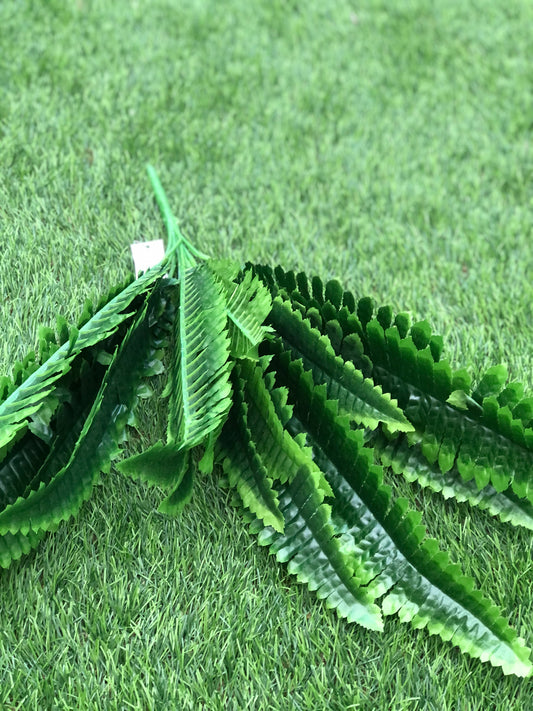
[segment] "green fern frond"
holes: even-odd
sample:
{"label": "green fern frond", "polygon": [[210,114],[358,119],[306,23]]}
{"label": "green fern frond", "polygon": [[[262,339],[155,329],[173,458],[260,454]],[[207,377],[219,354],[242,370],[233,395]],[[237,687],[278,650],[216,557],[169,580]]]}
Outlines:
{"label": "green fern frond", "polygon": [[169,416],[167,432],[168,444],[183,448],[190,448],[199,444],[224,421],[231,406],[231,398],[229,348],[226,326],[225,301],[220,287],[208,266],[202,264],[187,271],[181,278],[179,289],[179,311],[175,328],[176,359],[170,368],[171,393],[169,403]]}
{"label": "green fern frond", "polygon": [[[22,496],[0,512],[0,535],[19,532],[27,536],[30,530],[51,530],[61,522],[76,514],[81,505],[89,496],[101,470],[107,470],[111,458],[115,455],[119,437],[127,422],[129,412],[135,402],[138,382],[143,374],[145,362],[152,349],[150,338],[150,300],[132,323],[124,340],[107,371],[67,463],[48,482],[42,481],[37,489],[32,489],[26,497]],[[155,293],[153,298],[157,299],[159,295]]]}
{"label": "green fern frond", "polygon": [[[223,431],[222,450],[226,458],[224,466],[230,483],[237,486],[238,500],[258,517],[254,519],[253,531],[259,533],[259,544],[270,546],[270,551],[282,562],[288,562],[288,570],[303,582],[341,616],[374,630],[382,629],[381,614],[366,591],[358,587],[353,577],[353,571],[342,551],[332,529],[330,507],[324,503],[324,496],[332,494],[331,488],[314,462],[310,448],[303,447],[284,430],[276,410],[285,411],[286,391],[273,391],[272,396],[267,384],[273,385],[272,377],[264,374],[262,366],[244,362],[235,367],[234,379],[240,379],[233,389],[240,404],[240,410],[245,412],[246,438],[237,440],[237,432],[230,418]],[[274,519],[269,526],[269,513]],[[246,486],[239,485],[243,478]]]}
{"label": "green fern frond", "polygon": [[337,333],[337,342],[332,344],[337,352],[351,361],[395,399],[417,431],[408,439],[412,443],[418,441],[430,464],[436,463],[444,474],[456,465],[465,482],[474,479],[479,490],[490,485],[499,492],[511,487],[516,496],[533,501],[533,430],[529,425],[533,409],[528,398],[517,397],[520,389],[515,383],[505,390],[506,372],[499,366],[491,369],[476,391],[471,392],[471,379],[463,369],[453,373],[447,361],[441,361],[442,337],[433,335],[426,321],[411,325],[405,313],[394,317],[390,307],[375,308],[373,299],[363,298],[358,301],[335,282],[330,282],[324,287],[320,279],[290,272],[249,264],[248,268],[260,277],[273,294],[289,301],[323,333]]}
{"label": "green fern frond", "polygon": [[[446,360],[435,364],[427,348],[419,351],[411,338],[402,339],[396,327],[385,329],[373,318],[367,326],[369,348],[374,362],[373,377],[396,397],[419,434],[410,441],[419,441],[422,451],[430,463],[437,463],[443,473],[447,472],[455,464],[465,482],[474,479],[479,490],[490,484],[498,491],[503,491],[510,486],[518,497],[533,500],[533,431],[525,427],[521,419],[515,419],[508,405],[501,407],[493,390],[486,386],[470,395],[469,379],[463,370],[453,374]],[[503,388],[502,369],[498,368],[497,392]],[[488,376],[494,388],[496,370],[492,369]],[[459,401],[458,392],[463,392],[463,400]]]}
{"label": "green fern frond", "polygon": [[[264,374],[264,368],[268,367],[269,358],[257,364],[251,361],[243,361],[235,366],[236,376],[239,380],[238,385],[241,391],[241,398],[246,407],[246,422],[250,439],[253,443],[262,462],[273,481],[290,482],[302,466],[308,467],[317,487],[326,496],[330,496],[332,492],[320,469],[314,464],[311,451],[293,439],[283,426],[283,419],[287,413],[285,402],[286,393],[274,390],[272,374]],[[231,430],[227,429],[224,433],[231,438]]]}
{"label": "green fern frond", "polygon": [[59,347],[37,369],[32,369],[18,387],[14,388],[0,404],[0,452],[10,443],[17,434],[27,429],[30,418],[38,412],[53,391],[57,381],[68,372],[75,357],[85,349],[103,341],[115,332],[121,323],[132,317],[132,312],[127,310],[136,298],[150,291],[166,270],[166,264],[162,263],[141,276],[137,281],[132,282],[94,313],[79,330],[71,330],[70,338]]}
{"label": "green fern frond", "polygon": [[159,511],[168,515],[177,516],[190,501],[192,497],[195,475],[195,466],[189,449],[184,454],[184,464],[181,476],[171,492],[163,499],[158,508]]}
{"label": "green fern frond", "polygon": [[287,353],[272,360],[278,376],[289,388],[296,419],[307,433],[314,447],[316,459],[326,475],[335,495],[332,505],[335,527],[343,542],[342,550],[352,556],[356,578],[369,594],[384,598],[382,605],[385,614],[399,613],[401,621],[411,621],[415,627],[427,627],[429,632],[458,645],[464,652],[501,667],[505,674],[528,675],[533,671],[529,651],[493,605],[478,592],[473,590],[473,581],[461,575],[459,567],[451,564],[446,553],[439,551],[436,541],[424,538],[426,530],[420,524],[421,516],[416,512],[408,512],[406,500],[391,501],[390,488],[383,486],[381,470],[372,463],[373,456],[369,448],[363,446],[362,430],[351,430],[345,418],[339,417],[322,392],[314,386],[310,372],[304,370],[301,361],[292,361]]}
{"label": "green fern frond", "polygon": [[[230,353],[233,358],[256,357],[257,346],[262,342],[265,337],[267,330],[264,323],[271,310],[271,300],[270,293],[258,278],[250,271],[246,271],[241,282],[224,280],[226,295],[226,311],[228,319],[228,330],[230,341]],[[217,269],[211,265],[216,274]],[[218,269],[218,274],[222,270]]]}
{"label": "green fern frond", "polygon": [[[276,493],[273,487],[273,478],[280,475],[280,471],[267,472],[249,426],[249,417],[250,407],[245,396],[245,382],[241,375],[240,368],[237,364],[232,373],[234,400],[230,414],[219,439],[219,457],[223,457],[223,467],[228,479],[229,486],[236,488],[244,506],[267,525],[272,526],[275,530],[283,531],[284,523]],[[266,402],[266,416],[271,415]],[[281,476],[288,476],[285,471]]]}
{"label": "green fern frond", "polygon": [[165,489],[177,487],[183,478],[188,462],[188,450],[182,450],[172,446],[168,446],[159,441],[146,450],[119,462],[115,466],[119,472],[136,480],[153,486],[157,486]]}
{"label": "green fern frond", "polygon": [[[23,496],[27,497],[31,491],[49,483],[55,475],[59,471],[67,464],[70,458],[100,390],[106,373],[106,367],[101,364],[96,353],[86,352],[87,359],[82,356],[74,363],[72,370],[67,377],[70,381],[68,392],[55,412],[51,424],[52,436],[49,443],[49,452],[24,491]],[[60,387],[66,387],[59,382]]]}
{"label": "green fern frond", "polygon": [[[25,497],[42,484],[47,484],[60,469],[68,462],[101,385],[106,368],[112,360],[110,353],[121,343],[128,329],[128,321],[124,321],[113,334],[92,347],[86,348],[74,360],[69,371],[56,382],[52,394],[48,396],[37,413],[30,418],[29,430],[20,441],[12,442],[0,465],[0,511],[21,496]],[[166,297],[153,302],[150,316],[153,353],[144,367],[144,376],[149,375],[160,368],[159,349],[164,345],[172,306]],[[70,330],[65,320],[59,317],[56,347],[68,341]],[[146,384],[136,390],[139,397],[146,395]],[[121,289],[113,289],[109,295],[109,299],[113,298]],[[38,422],[41,422],[39,436],[34,435]],[[52,336],[48,333],[47,342],[52,342]],[[105,298],[100,305],[107,303]],[[43,435],[45,427],[47,437]]]}
{"label": "green fern frond", "polygon": [[276,530],[282,532],[284,527],[283,515],[279,509],[279,501],[276,492],[273,487],[273,480],[269,476],[246,427],[246,412],[245,403],[242,403],[240,416],[232,411],[226,424],[231,434],[222,437],[221,444],[222,462],[229,486],[237,490],[244,506],[266,525],[271,526]]}
{"label": "green fern frond", "polygon": [[17,499],[30,483],[36,472],[42,465],[50,450],[50,446],[31,432],[26,432],[22,438],[18,440],[6,455],[0,465],[0,511]]}
{"label": "green fern frond", "polygon": [[34,351],[30,351],[22,361],[18,361],[13,365],[11,377],[7,376],[0,377],[0,403],[6,400],[8,396],[28,378],[34,371],[38,369],[39,365]]}
{"label": "green fern frond", "polygon": [[170,396],[168,403],[166,443],[158,442],[147,450],[118,464],[119,472],[172,491],[161,505],[167,512],[179,510],[192,493],[192,473],[189,450],[202,443],[223,425],[231,406],[230,363],[230,342],[227,331],[226,301],[221,281],[204,261],[207,257],[196,249],[181,233],[157,175],[152,167],[148,166],[149,175],[166,224],[168,233],[167,256],[178,279],[178,309],[174,323],[173,341],[175,356],[170,363],[168,384],[166,390]]}
{"label": "green fern frond", "polygon": [[260,521],[252,523],[251,531],[258,534],[259,545],[269,546],[269,552],[275,556],[279,562],[288,563],[288,572],[296,576],[298,581],[307,585],[319,598],[325,600],[327,608],[334,609],[340,616],[371,630],[382,631],[383,623],[379,608],[374,602],[374,597],[364,588],[360,586],[354,576],[350,559],[342,550],[331,521],[331,507],[323,502],[323,494],[316,484],[309,468],[303,465],[291,482],[279,487],[280,512],[286,522],[283,534],[270,527],[264,527]]}
{"label": "green fern frond", "polygon": [[277,297],[274,301],[269,319],[277,335],[281,337],[285,346],[289,347],[294,357],[302,359],[306,368],[311,369],[316,382],[327,384],[329,398],[338,400],[341,409],[349,414],[357,424],[373,429],[380,423],[386,424],[390,432],[403,431],[412,431],[413,427],[393,400],[369,379],[365,379],[360,371],[350,363],[335,355],[330,339],[311,326],[310,322],[289,304]]}
{"label": "green fern frond", "polygon": [[441,494],[445,499],[454,498],[459,502],[465,502],[484,510],[506,522],[533,530],[533,505],[525,499],[520,499],[509,489],[499,493],[490,485],[479,490],[473,480],[465,482],[454,465],[447,473],[442,473],[438,465],[429,463],[417,445],[410,447],[405,437],[398,437],[391,441],[378,431],[372,434],[369,441],[382,464],[389,467],[397,474],[401,474],[410,482],[416,482],[421,486]]}
{"label": "green fern frond", "polygon": [[36,531],[30,529],[26,536],[19,531],[15,534],[7,533],[0,537],[0,568],[8,568],[12,562],[18,560],[24,555],[28,554],[32,549],[36,548],[45,536],[47,532],[42,530]]}

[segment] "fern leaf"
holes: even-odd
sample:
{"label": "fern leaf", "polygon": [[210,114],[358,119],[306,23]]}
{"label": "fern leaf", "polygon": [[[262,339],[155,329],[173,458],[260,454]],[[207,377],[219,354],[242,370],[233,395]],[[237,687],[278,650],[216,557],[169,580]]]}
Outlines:
{"label": "fern leaf", "polygon": [[188,450],[181,450],[173,446],[166,446],[159,440],[148,449],[136,455],[131,456],[115,465],[119,472],[147,484],[164,488],[173,488],[179,485],[185,473],[188,462]]}
{"label": "fern leaf", "polygon": [[360,371],[356,370],[350,362],[345,362],[335,354],[330,339],[311,326],[309,321],[304,319],[300,313],[278,297],[274,301],[270,317],[270,321],[286,346],[290,347],[292,353],[295,358],[302,358],[306,368],[312,370],[316,383],[326,383],[330,399],[337,399],[341,408],[349,414],[357,424],[373,429],[380,423],[386,424],[390,431],[411,431],[413,427],[393,400],[369,379],[365,379]]}
{"label": "fern leaf", "polygon": [[206,436],[223,422],[231,405],[229,346],[226,330],[225,302],[220,287],[206,264],[202,264],[188,270],[182,275],[179,288],[179,314],[176,320],[175,337],[177,357],[171,368],[171,394],[169,403],[168,442],[181,448],[190,448],[202,442]]}
{"label": "fern leaf", "polygon": [[224,282],[227,296],[226,305],[226,311],[228,319],[228,330],[230,341],[230,352],[233,358],[241,358],[255,354],[258,345],[264,338],[267,329],[263,324],[271,309],[271,300],[269,292],[259,279],[253,275],[251,271],[246,271],[241,282],[229,281]]}
{"label": "fern leaf", "polygon": [[[42,482],[47,483],[67,462],[100,387],[105,369],[99,362],[100,350],[88,348],[76,359],[70,371],[56,383],[54,394],[48,397],[36,415],[31,418],[29,429],[20,441],[16,441],[10,448],[0,465],[0,511],[21,496],[26,496],[31,489],[36,489]],[[119,329],[112,338],[117,344],[122,336]],[[41,430],[38,436],[34,435],[35,425],[41,423]],[[46,438],[42,435],[46,429]]]}
{"label": "fern leaf", "polygon": [[236,366],[234,378],[239,380],[234,389],[239,405],[231,413],[244,414],[245,437],[237,439],[238,427],[232,427],[232,420],[228,420],[222,436],[222,450],[226,458],[224,467],[229,477],[229,483],[237,486],[239,502],[256,515],[253,531],[260,532],[259,543],[270,546],[270,550],[280,561],[289,563],[289,570],[325,600],[328,608],[335,608],[340,615],[371,629],[382,629],[381,616],[371,597],[353,580],[353,571],[333,534],[329,506],[323,503],[324,497],[332,494],[331,488],[314,462],[310,448],[303,448],[282,427],[276,408],[284,410],[284,394],[279,391],[271,391],[267,383],[273,379],[268,374],[265,378],[262,366],[245,361]]}
{"label": "fern leaf", "polygon": [[279,502],[273,486],[273,479],[268,473],[258,453],[248,425],[248,405],[245,401],[244,384],[235,368],[233,374],[233,383],[234,401],[230,415],[219,440],[219,444],[223,458],[223,467],[230,486],[236,488],[244,506],[267,525],[282,533],[284,525],[283,517],[279,509]]}
{"label": "fern leaf", "polygon": [[[272,480],[284,483],[292,480],[303,465],[308,467],[317,487],[328,497],[333,493],[319,468],[313,463],[311,451],[304,448],[290,436],[283,426],[283,419],[288,416],[284,400],[286,394],[274,389],[271,374],[264,375],[264,368],[268,365],[269,359],[257,364],[245,360],[235,366],[236,375],[240,382],[238,386],[242,400],[246,408],[246,423],[248,434]],[[231,429],[224,434],[231,437]]]}
{"label": "fern leaf", "polygon": [[377,431],[369,440],[383,466],[390,466],[396,474],[402,474],[406,480],[417,483],[423,487],[439,493],[446,499],[453,497],[459,502],[466,502],[470,505],[488,511],[491,515],[499,517],[501,521],[533,530],[533,505],[526,500],[520,499],[509,489],[499,492],[489,485],[480,491],[473,480],[465,482],[454,465],[447,473],[442,473],[436,464],[431,465],[422,454],[419,446],[409,446],[407,440],[402,437],[390,441]]}
{"label": "fern leaf", "polygon": [[[470,396],[468,379],[462,371],[454,374],[446,362],[432,363],[428,350],[418,351],[410,338],[401,339],[396,328],[383,329],[377,321],[371,319],[366,329],[375,364],[374,377],[398,398],[408,417],[418,430],[422,451],[430,463],[437,463],[444,474],[456,463],[458,470],[465,481],[475,479],[478,490],[490,484],[499,492],[511,486],[516,495],[533,501],[533,431],[524,425],[521,419],[515,418],[508,405],[501,407],[495,393],[503,389],[505,373],[501,368],[491,369],[486,376],[491,385],[482,386]],[[464,393],[462,402],[458,397],[459,392]]]}
{"label": "fern leaf", "polygon": [[177,516],[190,501],[193,493],[194,477],[195,469],[190,450],[186,450],[184,458],[184,464],[183,473],[172,492],[160,503],[158,510],[162,513],[170,515]]}
{"label": "fern leaf", "polygon": [[31,491],[49,483],[55,475],[59,471],[67,464],[71,456],[101,387],[106,370],[96,359],[91,363],[81,358],[79,364],[72,369],[77,371],[75,381],[70,384],[68,395],[54,414],[51,430],[53,435],[50,441],[48,454],[39,468],[35,470],[34,475],[22,495],[26,498]]}
{"label": "fern leaf", "polygon": [[126,424],[129,412],[136,399],[136,391],[147,357],[151,353],[149,300],[130,327],[123,343],[116,353],[108,369],[67,464],[47,484],[43,481],[37,490],[32,490],[26,498],[21,497],[0,512],[0,534],[10,533],[28,535],[30,530],[51,530],[61,522],[76,514],[84,500],[88,498],[101,470],[107,467],[110,459],[117,450],[117,441]]}
{"label": "fern leaf", "polygon": [[22,439],[16,442],[0,465],[0,511],[4,509],[8,504],[12,503],[23,493],[37,471],[46,459],[50,448],[48,444],[31,432],[27,432]]}
{"label": "fern leaf", "polygon": [[[27,432],[23,439],[12,446],[0,465],[0,511],[21,496],[25,497],[43,483],[47,484],[68,462],[101,385],[106,369],[113,357],[103,349],[114,350],[124,337],[127,329],[123,322],[114,334],[92,348],[85,349],[75,360],[70,371],[56,383],[53,397],[49,396],[45,403],[55,400],[54,408],[47,407],[54,413],[46,415],[43,421],[49,434],[44,442],[42,433],[38,437],[33,434],[34,426],[43,415],[33,416],[30,425],[31,432]],[[151,333],[154,350],[162,347],[165,342],[172,305],[166,297],[152,303]],[[156,369],[156,364],[162,365],[158,359],[161,351],[155,350],[144,370],[144,375],[148,375]],[[58,339],[61,344],[69,339],[69,331],[63,319],[58,319]],[[138,397],[146,394],[146,386],[137,388]]]}
{"label": "fern leaf", "polygon": [[31,550],[37,547],[46,534],[46,531],[40,530],[37,532],[30,528],[26,536],[19,531],[15,534],[7,533],[0,537],[0,568],[8,568],[12,562],[18,560],[24,555],[28,554]]}
{"label": "fern leaf", "polygon": [[461,575],[459,567],[450,563],[447,554],[438,550],[436,541],[424,538],[425,530],[420,524],[421,516],[414,512],[408,512],[406,500],[391,501],[390,488],[383,486],[381,469],[373,464],[371,450],[363,445],[362,430],[351,430],[345,418],[339,417],[328,403],[322,390],[315,387],[310,373],[305,371],[301,363],[285,355],[273,359],[273,367],[288,387],[296,417],[310,437],[318,462],[323,469],[334,492],[333,516],[338,534],[342,537],[344,551],[353,557],[355,576],[368,592],[378,597],[385,596],[382,605],[385,614],[399,613],[401,621],[411,621],[415,627],[427,627],[429,632],[458,645],[462,651],[502,668],[505,674],[530,675],[533,670],[528,650],[493,605],[478,592],[473,590],[473,581]]}
{"label": "fern leaf", "polygon": [[374,602],[373,596],[360,586],[354,578],[349,559],[342,551],[331,522],[331,508],[323,502],[323,494],[317,486],[309,467],[301,466],[292,482],[280,487],[279,498],[281,512],[286,523],[283,534],[270,527],[264,528],[260,521],[252,525],[252,531],[258,533],[259,545],[269,546],[269,552],[275,556],[279,562],[288,563],[288,572],[296,575],[299,582],[307,584],[310,590],[315,591],[319,599],[324,599],[328,608],[335,609],[340,616],[369,629],[379,631],[384,628],[379,608]]}
{"label": "fern leaf", "polygon": [[[198,445],[219,429],[227,417],[231,404],[229,345],[226,328],[225,300],[222,293],[222,287],[206,264],[180,269],[179,310],[174,321],[174,341],[176,356],[171,364],[167,389],[170,395],[168,406],[166,445],[159,441],[145,451],[120,462],[116,467],[120,472],[139,480],[174,491],[160,504],[166,512],[179,511],[192,492],[192,478],[189,450]],[[193,258],[190,254],[185,263],[189,264]],[[187,480],[180,489],[185,475]]]}
{"label": "fern leaf", "polygon": [[114,332],[122,322],[131,317],[131,313],[126,311],[135,298],[149,291],[163,275],[166,269],[165,263],[161,263],[130,284],[98,310],[78,331],[72,332],[72,338],[54,351],[46,361],[36,369],[0,403],[0,452],[19,432],[27,427],[27,420],[39,410],[45,401],[53,392],[56,382],[70,370],[72,361],[83,350],[104,340]]}
{"label": "fern leaf", "polygon": [[528,398],[518,399],[516,393],[521,389],[516,385],[503,390],[506,373],[499,367],[492,368],[475,392],[470,392],[470,377],[462,370],[453,373],[447,361],[440,361],[443,339],[432,334],[426,321],[410,325],[404,313],[394,317],[389,306],[375,310],[373,299],[363,298],[356,302],[354,296],[329,282],[325,288],[318,278],[308,279],[305,274],[295,275],[278,267],[273,270],[248,264],[248,268],[260,277],[273,294],[289,300],[305,315],[310,314],[322,334],[332,330],[331,323],[340,326],[339,342],[335,346],[336,352],[349,359],[396,400],[418,433],[410,441],[419,441],[424,455],[431,464],[436,463],[444,474],[455,465],[466,483],[474,478],[478,490],[490,485],[499,493],[511,487],[515,495],[533,502],[533,432]]}
{"label": "fern leaf", "polygon": [[[244,506],[266,525],[274,528],[274,530],[282,532],[284,527],[283,515],[279,509],[279,502],[277,493],[273,487],[273,482],[262,462],[252,441],[241,437],[235,437],[231,439],[225,439],[223,451],[223,469],[228,478],[228,484],[237,490]],[[231,415],[228,423],[232,422]]]}

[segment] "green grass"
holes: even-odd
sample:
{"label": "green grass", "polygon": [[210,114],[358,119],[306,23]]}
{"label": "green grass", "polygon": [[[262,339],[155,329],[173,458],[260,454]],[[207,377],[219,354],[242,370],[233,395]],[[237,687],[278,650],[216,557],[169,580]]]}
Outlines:
{"label": "green grass", "polygon": [[[531,74],[533,7],[528,0],[359,2],[244,0],[180,2],[7,2],[0,3],[0,310],[1,316],[0,373],[34,345],[39,324],[51,324],[58,312],[74,319],[88,296],[102,293],[130,270],[129,242],[162,236],[163,230],[144,170],[147,160],[156,166],[185,234],[212,255],[277,263],[341,279],[350,289],[428,319],[444,337],[453,364],[468,366],[475,375],[491,363],[506,362],[511,375],[533,389],[533,174]],[[285,573],[250,537],[214,481],[206,481],[178,521],[154,513],[160,496],[111,473],[76,519],[45,540],[37,551],[0,574],[0,709],[280,709],[444,710],[533,709],[533,680],[520,681],[460,654],[450,645],[389,618],[382,636],[345,624]],[[532,535],[399,482],[396,486],[424,510],[428,527],[533,645],[533,546]],[[159,437],[161,424],[146,416],[145,439]]]}

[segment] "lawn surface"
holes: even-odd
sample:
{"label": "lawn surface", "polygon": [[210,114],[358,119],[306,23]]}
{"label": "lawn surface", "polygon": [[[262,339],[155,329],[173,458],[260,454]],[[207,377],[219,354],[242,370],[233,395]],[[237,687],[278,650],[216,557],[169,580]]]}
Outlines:
{"label": "lawn surface", "polygon": [[[0,3],[0,373],[35,345],[38,326],[53,323],[58,312],[74,320],[87,297],[103,293],[130,270],[129,243],[164,236],[143,166],[148,160],[156,166],[184,232],[211,255],[266,262],[340,278],[348,288],[430,321],[445,338],[446,352],[455,366],[467,366],[474,375],[500,361],[532,392],[533,340],[533,74],[533,5],[529,0],[356,2],[258,0],[15,2]],[[154,512],[161,495],[110,473],[77,518],[46,539],[37,551],[0,573],[0,709],[333,710],[533,710],[533,680],[521,681],[461,654],[450,645],[388,617],[382,636],[342,622],[255,544],[214,480],[198,485],[193,502],[177,521]],[[424,509],[426,526],[533,646],[533,540],[530,532],[505,525],[486,514],[397,483],[416,506]],[[145,443],[161,436],[161,421],[146,417]]]}

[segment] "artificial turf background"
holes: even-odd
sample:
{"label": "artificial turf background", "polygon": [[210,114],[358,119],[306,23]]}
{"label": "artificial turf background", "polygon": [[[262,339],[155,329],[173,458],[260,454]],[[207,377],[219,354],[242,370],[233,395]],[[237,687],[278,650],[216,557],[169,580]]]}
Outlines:
{"label": "artificial turf background", "polygon": [[[468,366],[474,374],[499,361],[532,392],[533,338],[533,73],[533,6],[528,0],[458,1],[309,0],[304,3],[277,0],[37,2],[7,0],[0,4],[0,373],[35,345],[38,326],[52,323],[58,312],[75,319],[86,297],[102,293],[130,270],[129,243],[164,235],[143,167],[148,160],[156,166],[184,232],[210,254],[271,263],[340,278],[352,291],[428,319],[445,338],[447,352],[455,366]],[[153,513],[160,496],[111,473],[76,520],[45,540],[37,551],[0,574],[0,709],[368,709],[419,710],[533,709],[533,682],[503,677],[500,671],[464,657],[448,644],[389,618],[383,636],[340,622],[255,544],[214,482],[207,481],[178,521]],[[428,527],[533,645],[532,534],[497,522],[487,515],[399,484],[417,506],[424,508]],[[157,418],[145,427],[145,439],[159,437]]]}

